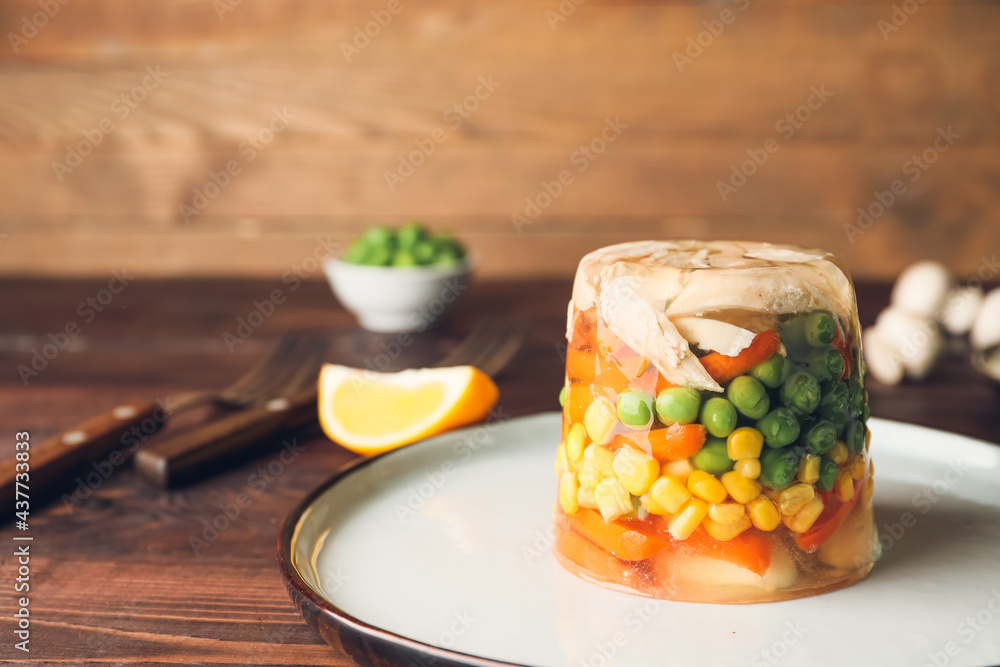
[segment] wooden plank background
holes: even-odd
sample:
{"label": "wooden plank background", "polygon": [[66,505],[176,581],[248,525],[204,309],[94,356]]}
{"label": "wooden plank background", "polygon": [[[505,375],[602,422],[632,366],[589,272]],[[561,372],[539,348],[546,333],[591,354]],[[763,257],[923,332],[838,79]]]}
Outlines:
{"label": "wooden plank background", "polygon": [[[916,258],[936,257],[969,275],[988,265],[1000,243],[1000,5],[910,4],[914,12],[884,36],[879,21],[893,21],[893,5],[825,6],[725,0],[696,6],[629,5],[586,0],[553,29],[546,14],[560,8],[556,0],[516,4],[400,1],[401,11],[348,63],[341,47],[389,1],[167,0],[7,0],[0,12],[0,274],[105,275],[122,266],[141,276],[204,275],[278,275],[299,266],[375,222],[397,223],[415,217],[456,232],[473,248],[485,276],[567,275],[586,250],[621,240],[676,237],[750,238],[819,246],[841,254],[856,275],[885,279]],[[716,184],[772,136],[780,149],[724,202]],[[384,174],[437,128],[446,139],[406,181],[390,191]],[[510,218],[566,168],[575,180],[519,234]],[[844,228],[897,178],[907,189],[861,236],[849,238]],[[242,169],[204,210],[186,220],[179,208],[232,160]],[[582,174],[571,160],[574,149],[598,137],[609,117],[628,126]],[[931,147],[939,131],[950,127],[959,137],[915,182],[903,169],[907,160]],[[789,139],[775,125],[805,102],[814,86],[834,93]],[[267,125],[277,108],[295,116],[249,163],[239,145]],[[481,76],[501,84],[456,129],[444,114],[474,92]],[[70,173],[55,174],[53,166],[104,122],[114,125]],[[708,46],[680,72],[673,56],[699,37]],[[717,37],[703,31],[727,9],[733,18]],[[160,83],[141,89],[149,68],[165,73]],[[124,115],[121,95],[143,97]]]}

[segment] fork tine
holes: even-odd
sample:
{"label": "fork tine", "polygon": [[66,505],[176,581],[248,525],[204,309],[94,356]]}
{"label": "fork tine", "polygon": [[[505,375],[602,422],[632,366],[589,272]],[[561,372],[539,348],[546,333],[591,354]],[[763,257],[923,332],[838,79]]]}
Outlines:
{"label": "fork tine", "polygon": [[485,342],[495,335],[497,320],[494,316],[486,316],[479,323],[449,354],[433,365],[436,366],[450,366],[467,364],[469,359],[475,355]]}
{"label": "fork tine", "polygon": [[280,390],[280,395],[284,397],[292,396],[309,384],[315,383],[318,371],[324,360],[330,342],[328,338],[310,336],[307,353],[296,371]]}
{"label": "fork tine", "polygon": [[276,370],[280,368],[282,360],[298,344],[299,334],[292,333],[283,335],[269,355],[262,359],[233,383],[221,391],[219,396],[228,401],[231,397],[236,401],[241,396],[254,392],[258,386]]}
{"label": "fork tine", "polygon": [[278,396],[284,387],[296,380],[311,359],[316,355],[315,351],[317,338],[308,334],[296,334],[295,346],[277,360],[272,372],[262,375],[259,383],[241,397],[244,403],[248,403],[273,397]]}
{"label": "fork tine", "polygon": [[523,326],[517,326],[512,331],[508,338],[499,346],[489,358],[483,360],[479,367],[490,376],[494,376],[502,370],[509,362],[521,347],[526,332]]}

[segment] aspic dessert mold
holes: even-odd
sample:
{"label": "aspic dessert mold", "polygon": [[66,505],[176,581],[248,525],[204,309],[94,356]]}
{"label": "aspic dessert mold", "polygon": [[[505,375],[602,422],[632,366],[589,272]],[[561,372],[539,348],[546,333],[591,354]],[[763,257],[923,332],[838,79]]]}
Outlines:
{"label": "aspic dessert mold", "polygon": [[629,243],[601,249],[582,258],[568,311],[566,381],[560,397],[563,408],[562,433],[555,464],[559,484],[554,512],[556,557],[565,568],[583,579],[611,588],[662,599],[724,603],[762,602],[808,596],[846,586],[864,577],[880,554],[871,505],[873,469],[869,453],[868,411],[854,289],[846,270],[828,252],[758,243],[677,241]]}

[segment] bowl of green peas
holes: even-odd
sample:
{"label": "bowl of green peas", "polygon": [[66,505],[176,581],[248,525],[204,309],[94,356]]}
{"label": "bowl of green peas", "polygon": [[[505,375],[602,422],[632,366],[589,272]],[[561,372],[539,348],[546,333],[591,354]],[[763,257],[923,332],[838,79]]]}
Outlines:
{"label": "bowl of green peas", "polygon": [[396,229],[384,226],[372,227],[352,242],[342,258],[329,258],[324,264],[324,269],[334,294],[345,307],[356,315],[362,327],[370,331],[385,332],[423,331],[435,323],[458,299],[467,287],[471,269],[469,257],[463,245],[448,233],[430,233],[421,223],[411,222]]}

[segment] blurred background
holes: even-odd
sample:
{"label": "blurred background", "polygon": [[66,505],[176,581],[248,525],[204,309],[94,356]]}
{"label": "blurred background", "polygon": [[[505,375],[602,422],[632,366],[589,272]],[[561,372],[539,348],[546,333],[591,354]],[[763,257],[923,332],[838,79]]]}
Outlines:
{"label": "blurred background", "polygon": [[418,219],[455,233],[479,256],[480,274],[493,277],[569,276],[584,252],[615,241],[675,237],[755,239],[818,246],[842,256],[857,278],[889,279],[917,258],[938,258],[962,276],[988,269],[1000,241],[1000,7],[915,0],[875,6],[781,6],[749,0],[711,2],[697,7],[573,0],[512,4],[394,0],[192,0],[137,2],[118,0],[6,0],[0,8],[0,233],[0,272],[7,275],[106,276],[117,267],[144,276],[278,276],[322,249],[338,248],[369,225]]}

